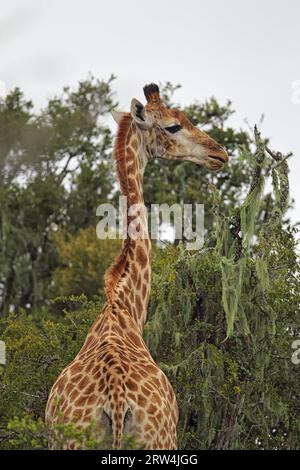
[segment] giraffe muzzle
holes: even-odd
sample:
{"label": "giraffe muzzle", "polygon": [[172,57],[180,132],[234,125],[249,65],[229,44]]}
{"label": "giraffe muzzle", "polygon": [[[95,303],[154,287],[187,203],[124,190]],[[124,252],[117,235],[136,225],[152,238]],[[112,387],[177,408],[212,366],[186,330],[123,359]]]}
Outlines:
{"label": "giraffe muzzle", "polygon": [[228,156],[226,152],[225,151],[221,151],[223,152],[218,154],[219,155],[214,155],[210,154],[208,155],[207,166],[210,170],[214,171],[218,171],[222,169],[224,166],[224,165],[228,160]]}

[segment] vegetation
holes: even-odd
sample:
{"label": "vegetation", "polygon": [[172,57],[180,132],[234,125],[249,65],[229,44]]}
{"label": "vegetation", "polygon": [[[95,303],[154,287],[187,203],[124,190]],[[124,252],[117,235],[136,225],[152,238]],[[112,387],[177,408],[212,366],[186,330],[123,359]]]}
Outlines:
{"label": "vegetation", "polygon": [[[294,449],[300,446],[300,367],[291,361],[293,341],[299,337],[299,306],[300,288],[299,266],[296,254],[296,230],[285,216],[288,205],[288,159],[281,154],[270,151],[268,141],[261,138],[259,131],[235,130],[228,126],[233,104],[220,105],[213,97],[203,103],[193,102],[186,110],[193,122],[200,125],[225,146],[231,156],[230,164],[215,176],[193,165],[157,161],[148,166],[145,178],[145,203],[205,203],[206,241],[201,251],[186,251],[183,242],[154,247],[152,292],[145,338],[154,357],[170,378],[178,398],[180,413],[178,432],[180,449]],[[94,318],[99,314],[103,301],[103,273],[120,248],[117,240],[100,240],[96,238],[96,207],[103,202],[116,201],[118,196],[111,159],[112,135],[103,118],[116,104],[113,92],[113,77],[107,82],[88,77],[74,90],[65,88],[61,96],[53,98],[45,109],[37,114],[19,89],[12,91],[0,105],[0,338],[6,342],[7,365],[0,365],[0,449],[47,448],[47,435],[44,423],[44,410],[50,388],[61,370],[76,355]],[[61,429],[62,435],[74,436],[90,448],[97,447],[91,435],[81,434],[74,429]],[[168,83],[161,90],[171,107],[175,87]],[[274,188],[268,192],[264,190],[265,179],[272,182]],[[129,439],[128,447],[135,445]]]}

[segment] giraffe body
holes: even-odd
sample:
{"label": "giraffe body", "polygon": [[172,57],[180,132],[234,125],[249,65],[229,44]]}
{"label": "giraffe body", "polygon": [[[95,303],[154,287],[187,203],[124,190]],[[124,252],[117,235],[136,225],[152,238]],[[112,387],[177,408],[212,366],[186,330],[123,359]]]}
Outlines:
{"label": "giraffe body", "polygon": [[[104,434],[112,435],[113,445],[116,449],[122,446],[122,435],[134,436],[135,445],[148,449],[176,449],[176,428],[178,417],[178,411],[174,392],[165,374],[157,367],[148,350],[141,336],[137,331],[135,323],[127,310],[118,309],[114,312],[107,305],[92,327],[82,349],[72,363],[65,368],[55,385],[49,398],[50,406],[55,406],[52,397],[56,395],[60,396],[59,406],[66,422],[76,422],[81,427],[93,420],[99,430],[100,441]],[[48,413],[52,416],[56,416],[55,409],[49,408]]]}
{"label": "giraffe body", "polygon": [[[118,116],[119,126],[114,152],[122,195],[127,195],[129,209],[127,219],[128,224],[138,220],[133,234],[124,239],[120,255],[105,274],[105,286],[107,303],[87,334],[85,343],[73,361],[63,370],[51,390],[46,409],[46,422],[52,436],[51,445],[55,449],[55,424],[60,423],[75,423],[81,429],[94,423],[98,440],[111,435],[111,443],[114,448],[122,448],[124,435],[133,436],[137,447],[148,449],[177,449],[176,429],[178,418],[178,407],[173,389],[168,379],[155,363],[142,338],[150,292],[151,270],[150,256],[151,252],[151,243],[148,237],[146,216],[143,212],[143,174],[147,161],[154,157],[192,161],[213,170],[220,169],[228,158],[226,152],[209,136],[192,125],[183,113],[177,110],[170,110],[161,103],[157,86],[152,84],[144,88],[147,103],[145,107],[136,100],[132,101],[131,112]],[[66,443],[66,448],[77,448],[76,443],[71,441]]]}

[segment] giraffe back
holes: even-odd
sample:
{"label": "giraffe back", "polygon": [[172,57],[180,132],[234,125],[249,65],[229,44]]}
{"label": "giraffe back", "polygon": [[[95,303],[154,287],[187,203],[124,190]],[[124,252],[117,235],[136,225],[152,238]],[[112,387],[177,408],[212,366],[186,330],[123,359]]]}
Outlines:
{"label": "giraffe back", "polygon": [[[123,309],[106,307],[91,328],[84,344],[74,361],[64,369],[51,390],[46,411],[46,423],[51,430],[60,422],[75,423],[80,428],[84,428],[94,421],[96,437],[99,441],[109,442],[110,436],[113,448],[122,448],[125,436],[133,436],[135,447],[149,449],[176,449],[176,428],[178,417],[178,410],[175,395],[171,385],[164,373],[158,368],[150,354],[129,312]],[[66,443],[66,448],[78,448],[78,444],[71,441]]]}

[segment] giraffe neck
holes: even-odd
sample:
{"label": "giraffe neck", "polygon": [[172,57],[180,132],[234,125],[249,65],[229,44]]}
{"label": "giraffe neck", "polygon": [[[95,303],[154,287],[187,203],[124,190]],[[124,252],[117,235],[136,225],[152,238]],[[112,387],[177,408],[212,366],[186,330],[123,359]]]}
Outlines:
{"label": "giraffe neck", "polygon": [[[130,115],[125,114],[121,119],[114,149],[114,157],[116,161],[118,177],[122,196],[127,196],[127,225],[135,230],[134,236],[129,235],[123,240],[121,253],[105,274],[105,287],[108,303],[112,308],[117,307],[126,309],[131,314],[137,325],[138,329],[142,333],[146,318],[150,291],[151,275],[150,255],[151,251],[151,244],[148,234],[146,217],[143,213],[144,206],[143,191],[143,175],[147,160],[143,148],[141,139],[135,124]],[[139,224],[135,223],[139,214]]]}

